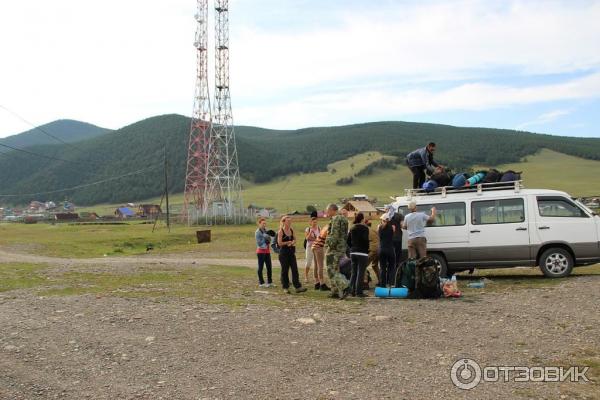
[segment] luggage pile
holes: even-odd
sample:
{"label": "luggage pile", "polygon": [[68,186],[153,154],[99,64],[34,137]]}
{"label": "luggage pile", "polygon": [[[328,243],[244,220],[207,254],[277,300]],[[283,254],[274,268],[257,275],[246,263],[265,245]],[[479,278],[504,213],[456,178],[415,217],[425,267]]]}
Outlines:
{"label": "luggage pile", "polygon": [[479,171],[472,175],[465,173],[452,173],[449,169],[438,168],[423,185],[422,188],[427,192],[432,192],[439,188],[446,187],[457,189],[475,186],[480,183],[492,186],[496,183],[500,185],[520,180],[522,172],[518,172],[511,170],[501,172],[496,169],[483,170]]}
{"label": "luggage pile", "polygon": [[424,257],[418,260],[410,259],[401,264],[401,266],[396,272],[395,283],[394,287],[390,288],[377,287],[375,290],[375,297],[396,298],[427,299],[439,298],[443,295],[446,297],[460,297],[461,295],[457,287],[455,278],[451,280],[440,279],[439,271],[434,259],[430,257]]}

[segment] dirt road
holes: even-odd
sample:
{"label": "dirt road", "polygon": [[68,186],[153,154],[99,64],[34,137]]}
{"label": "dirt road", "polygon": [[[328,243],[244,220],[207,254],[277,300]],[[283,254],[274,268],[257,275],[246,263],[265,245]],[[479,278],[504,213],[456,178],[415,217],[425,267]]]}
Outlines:
{"label": "dirt road", "polygon": [[[0,293],[0,399],[373,399],[457,399],[522,399],[599,398],[599,383],[495,383],[483,382],[471,390],[460,390],[451,383],[450,372],[453,363],[466,356],[484,365],[527,366],[579,364],[600,358],[600,276],[580,276],[551,288],[486,293],[454,300],[381,300],[373,298],[340,309],[333,299],[331,305],[302,306],[295,304],[296,295],[288,296],[288,306],[249,305],[239,308],[204,304],[188,299],[160,300],[89,295],[39,297],[34,290],[19,290]],[[135,268],[141,263],[176,263],[177,257],[138,257],[77,261],[0,253],[0,262],[19,261],[48,263],[60,269],[73,265],[118,265],[120,269]],[[215,260],[194,260],[201,265],[214,264]]]}

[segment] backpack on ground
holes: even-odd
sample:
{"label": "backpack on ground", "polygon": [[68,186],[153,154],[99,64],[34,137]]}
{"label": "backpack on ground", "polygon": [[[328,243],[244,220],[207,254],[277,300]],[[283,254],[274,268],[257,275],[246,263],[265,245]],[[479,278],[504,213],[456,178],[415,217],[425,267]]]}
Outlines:
{"label": "backpack on ground", "polygon": [[416,260],[410,259],[400,264],[400,265],[396,272],[395,281],[394,287],[406,287],[410,292],[414,291],[415,287],[415,278]]}
{"label": "backpack on ground", "polygon": [[439,272],[436,264],[432,257],[423,257],[417,261],[415,272],[415,289],[413,298],[437,298],[441,297],[442,293],[440,286]]}

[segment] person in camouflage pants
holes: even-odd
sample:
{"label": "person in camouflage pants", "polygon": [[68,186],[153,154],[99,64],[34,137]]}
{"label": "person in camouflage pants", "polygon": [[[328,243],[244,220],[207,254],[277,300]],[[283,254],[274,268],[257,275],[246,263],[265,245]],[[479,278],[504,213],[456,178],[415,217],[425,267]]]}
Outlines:
{"label": "person in camouflage pants", "polygon": [[338,207],[334,204],[330,204],[327,208],[327,214],[330,218],[329,230],[325,244],[325,257],[327,273],[330,281],[332,293],[330,297],[338,297],[341,299],[345,298],[349,292],[349,282],[345,276],[340,272],[339,265],[340,258],[346,253],[346,245],[348,230],[348,222],[346,218],[338,214]]}

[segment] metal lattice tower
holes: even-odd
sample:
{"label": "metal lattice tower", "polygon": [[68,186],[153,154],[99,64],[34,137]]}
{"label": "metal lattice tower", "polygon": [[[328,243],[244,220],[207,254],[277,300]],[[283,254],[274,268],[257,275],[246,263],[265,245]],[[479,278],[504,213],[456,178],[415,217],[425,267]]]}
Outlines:
{"label": "metal lattice tower", "polygon": [[237,223],[241,220],[243,209],[241,194],[241,187],[231,105],[229,85],[229,35],[228,0],[215,0],[215,99],[213,104],[212,119],[208,87],[207,58],[208,40],[207,20],[208,14],[208,0],[198,0],[196,46],[198,54],[198,69],[194,110],[190,135],[184,206],[184,211],[188,224],[201,222],[212,223]]}
{"label": "metal lattice tower", "polygon": [[207,218],[212,222],[238,223],[241,219],[243,210],[241,194],[241,187],[237,153],[233,123],[229,83],[229,21],[228,0],[215,0],[215,12],[216,16],[215,29],[215,99],[213,105],[213,121],[210,133],[205,197],[209,202],[207,210]]}
{"label": "metal lattice tower", "polygon": [[183,216],[188,224],[197,223],[202,216],[206,214],[207,202],[205,194],[207,170],[208,146],[211,123],[211,112],[208,79],[208,0],[197,0],[197,12],[195,16],[197,23],[194,45],[197,51],[197,70],[194,102],[188,146],[188,152],[184,198]]}

